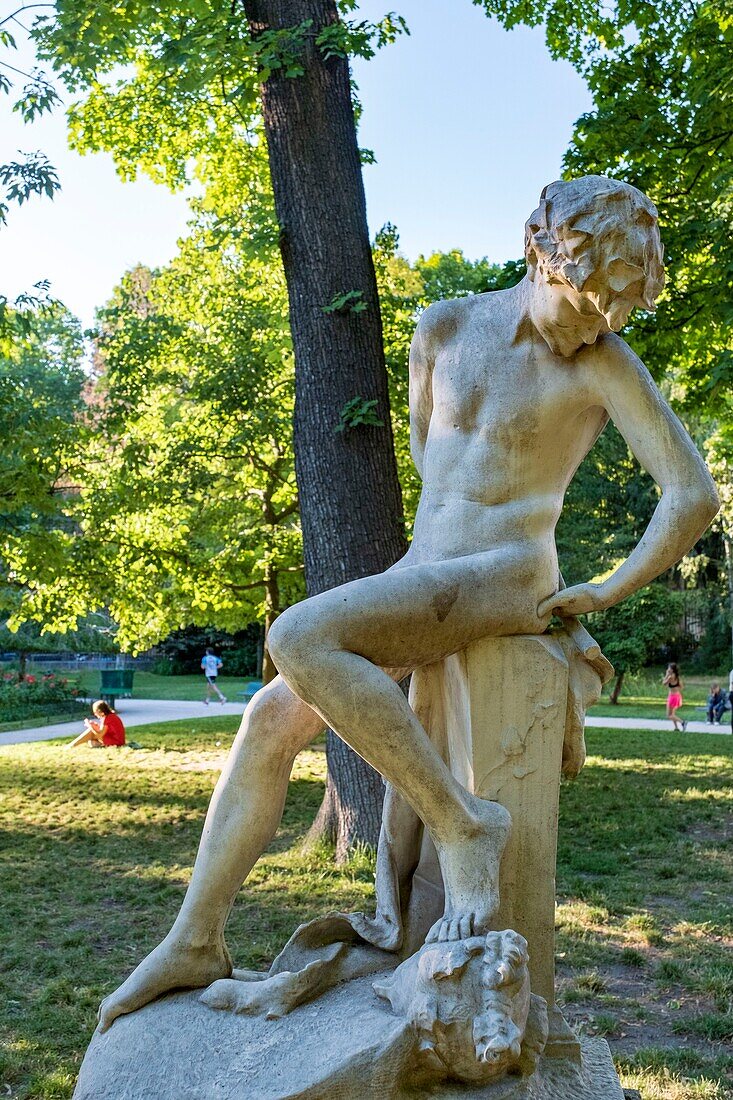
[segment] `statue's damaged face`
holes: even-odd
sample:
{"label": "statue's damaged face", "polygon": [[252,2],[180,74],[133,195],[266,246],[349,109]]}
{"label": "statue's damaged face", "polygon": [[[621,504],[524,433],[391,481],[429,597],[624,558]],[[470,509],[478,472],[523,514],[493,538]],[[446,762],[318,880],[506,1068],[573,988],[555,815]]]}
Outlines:
{"label": "statue's damaged face", "polygon": [[630,185],[599,177],[585,177],[579,180],[554,183],[544,189],[539,206],[525,226],[525,248],[529,275],[534,284],[541,331],[553,350],[563,355],[571,354],[581,343],[592,344],[601,334],[622,329],[634,307],[652,310],[664,284],[663,252],[658,229],[656,208],[645,196]]}

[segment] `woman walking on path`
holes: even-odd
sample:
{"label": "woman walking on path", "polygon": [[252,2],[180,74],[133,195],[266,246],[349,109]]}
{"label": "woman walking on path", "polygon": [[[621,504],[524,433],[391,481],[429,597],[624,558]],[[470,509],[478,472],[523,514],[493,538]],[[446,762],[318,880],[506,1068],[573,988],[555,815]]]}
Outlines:
{"label": "woman walking on path", "polygon": [[682,691],[683,685],[680,677],[678,665],[672,661],[668,666],[662,683],[668,687],[667,710],[667,716],[672,722],[675,731],[685,731],[687,727],[687,721],[678,718],[677,712],[683,703]]}
{"label": "woman walking on path", "polygon": [[85,731],[72,741],[66,748],[74,748],[86,743],[91,743],[93,747],[102,747],[123,746],[125,742],[125,727],[118,714],[102,699],[93,704],[92,709],[96,720],[84,719]]}

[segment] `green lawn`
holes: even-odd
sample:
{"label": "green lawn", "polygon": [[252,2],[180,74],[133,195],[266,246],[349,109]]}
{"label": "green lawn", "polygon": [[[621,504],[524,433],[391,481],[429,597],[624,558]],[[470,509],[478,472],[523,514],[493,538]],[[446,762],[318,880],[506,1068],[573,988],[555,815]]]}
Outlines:
{"label": "green lawn", "polygon": [[[203,675],[162,676],[154,673],[136,670],[133,682],[133,694],[136,699],[196,700],[204,698],[206,685]],[[86,695],[98,697],[100,684],[100,672],[92,670],[87,670],[73,677],[78,679],[81,687]],[[247,677],[230,677],[221,674],[217,681],[223,693],[233,699],[237,691],[242,689],[253,678]]]}
{"label": "green lawn", "polygon": [[[576,1027],[608,1037],[626,1086],[639,1088],[645,1100],[721,1100],[733,1097],[733,929],[731,920],[733,751],[727,740],[711,736],[591,731],[588,768],[576,783],[563,785],[558,876],[558,961],[561,998]],[[69,1098],[100,1000],[168,930],[184,891],[211,788],[238,720],[207,718],[135,729],[143,750],[61,752],[57,742],[0,748],[0,920],[3,929],[0,992],[0,1095],[37,1100]],[[326,851],[304,855],[298,845],[320,801],[324,769],[323,751],[314,749],[299,756],[281,830],[244,891],[230,921],[229,940],[238,966],[264,967],[298,923],[325,911],[369,905],[373,866],[363,855],[346,869],[335,870]]]}

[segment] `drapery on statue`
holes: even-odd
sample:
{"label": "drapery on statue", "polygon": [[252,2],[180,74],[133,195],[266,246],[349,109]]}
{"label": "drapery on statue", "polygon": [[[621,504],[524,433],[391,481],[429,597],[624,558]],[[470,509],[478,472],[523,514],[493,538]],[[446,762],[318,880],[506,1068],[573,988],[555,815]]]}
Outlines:
{"label": "drapery on statue", "polygon": [[[387,779],[390,788],[380,887],[404,889],[398,831],[422,821],[437,851],[444,890],[444,911],[423,938],[452,952],[460,940],[470,944],[457,971],[468,972],[497,911],[499,864],[512,822],[501,804],[476,797],[456,780],[397,685],[407,673],[460,652],[480,638],[544,634],[554,613],[567,620],[569,633],[596,663],[602,660],[573,616],[609,608],[675,564],[695,543],[719,509],[715,487],[689,436],[663,399],[643,365],[617,333],[634,307],[651,310],[664,282],[656,207],[628,184],[593,176],[549,185],[526,226],[527,275],[515,288],[434,304],[420,317],[410,353],[411,454],[424,481],[411,548],[388,572],[348,583],[286,610],[270,629],[269,646],[280,675],[252,699],[212,798],[188,891],[172,930],[100,1009],[100,1029],[172,989],[211,986],[206,1002],[246,1011],[264,1009],[265,989],[283,975],[283,966],[261,987],[234,982],[223,930],[236,893],[279,825],[294,756],[328,725]],[[562,589],[553,534],[568,484],[610,417],[662,491],[658,506],[639,545],[606,580]],[[400,950],[404,935],[393,902],[378,895],[378,917],[337,918],[356,950]],[[572,774],[583,765],[582,729],[573,728],[566,746],[565,765]],[[520,1002],[505,1005],[506,1021],[527,1017],[528,987],[515,983]],[[482,1032],[476,1040],[476,1059],[491,1060],[492,1038]],[[519,1050],[513,1028],[506,1022],[507,1049]],[[284,998],[282,1012],[304,998],[291,990]],[[321,979],[312,970],[308,996],[317,993]],[[433,960],[424,964],[447,985],[443,973]]]}

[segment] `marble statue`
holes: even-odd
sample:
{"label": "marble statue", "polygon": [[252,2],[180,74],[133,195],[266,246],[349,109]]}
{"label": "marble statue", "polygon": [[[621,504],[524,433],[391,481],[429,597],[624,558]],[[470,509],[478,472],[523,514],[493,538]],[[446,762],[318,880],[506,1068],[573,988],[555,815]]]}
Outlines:
{"label": "marble statue", "polygon": [[[287,609],[272,626],[268,645],[280,674],[251,700],[210,804],[188,892],[171,931],[100,1009],[99,1032],[172,990],[202,988],[206,1007],[280,1019],[338,984],[375,972],[380,1011],[403,1017],[422,1058],[453,1080],[489,1086],[499,1075],[531,1073],[553,1017],[552,915],[557,793],[560,769],[575,776],[584,764],[583,716],[611,667],[575,616],[609,608],[675,564],[699,538],[719,509],[715,486],[689,436],[630,347],[617,334],[635,307],[652,311],[664,281],[656,208],[641,192],[623,182],[592,176],[547,186],[524,231],[527,275],[515,288],[432,304],[419,319],[410,354],[411,448],[423,485],[410,551],[389,571],[343,585]],[[378,860],[376,917],[338,914],[299,929],[265,978],[233,972],[223,933],[236,893],[279,826],[293,759],[327,725],[376,768],[389,784]],[[553,535],[569,481],[610,418],[662,492],[642,540],[610,577],[564,588]],[[495,702],[506,721],[493,735],[473,733],[469,750],[459,740],[471,684],[495,683],[495,700],[513,676],[513,695],[526,694],[528,710],[521,720]],[[519,927],[534,883],[505,868],[525,865],[543,831],[551,844],[537,866],[546,879],[541,934],[529,920],[529,950]],[[546,826],[521,831],[539,796],[525,794],[550,789]],[[537,1021],[525,1043],[531,996],[546,1005],[544,1033]],[[481,736],[502,750],[477,774]],[[478,659],[488,668],[508,661],[500,678],[470,672]],[[398,684],[411,671],[413,688],[409,704]],[[316,1092],[284,1091],[278,1095],[330,1095],[322,1083]],[[554,614],[565,624],[557,636],[547,632]],[[559,729],[560,748],[549,757],[540,746],[554,744]],[[548,1086],[526,1096],[562,1096]]]}

